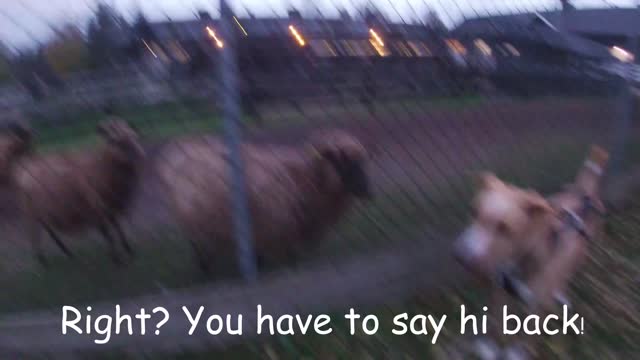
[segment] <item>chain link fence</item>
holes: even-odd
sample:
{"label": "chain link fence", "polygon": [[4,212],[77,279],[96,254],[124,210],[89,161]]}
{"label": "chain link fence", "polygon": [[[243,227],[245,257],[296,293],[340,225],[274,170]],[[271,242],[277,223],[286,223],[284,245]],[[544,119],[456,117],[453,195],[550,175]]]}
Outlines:
{"label": "chain link fence", "polygon": [[[258,298],[286,307],[343,306],[350,300],[384,302],[376,288],[389,285],[389,296],[408,293],[417,285],[430,286],[453,282],[454,265],[448,257],[451,240],[468,219],[476,174],[489,170],[518,185],[550,193],[571,182],[591,144],[600,144],[611,152],[610,178],[633,171],[640,155],[637,136],[638,96],[635,57],[640,29],[602,32],[589,10],[563,2],[498,2],[485,5],[464,1],[347,1],[286,7],[281,4],[262,4],[263,12],[254,15],[250,5],[202,3],[192,9],[193,17],[185,20],[170,19],[170,10],[146,3],[141,13],[122,17],[105,3],[95,8],[92,22],[59,29],[49,42],[31,28],[31,21],[50,23],[47,13],[22,5],[35,18],[24,22],[8,9],[0,12],[36,50],[6,53],[9,76],[0,88],[3,123],[28,123],[33,133],[32,157],[62,153],[100,156],[119,144],[105,143],[95,130],[109,115],[123,118],[137,129],[146,156],[134,161],[137,172],[126,209],[116,213],[138,256],[123,267],[111,264],[100,238],[102,219],[110,216],[107,190],[94,203],[54,182],[57,162],[36,181],[42,183],[50,211],[68,214],[86,233],[60,233],[76,259],[65,259],[55,247],[44,252],[50,264],[45,268],[32,261],[29,239],[15,197],[20,189],[4,187],[2,214],[7,241],[3,244],[0,307],[5,314],[72,304],[150,296],[173,296],[190,304],[207,299],[204,293],[179,293],[179,289],[232,282],[231,301],[238,308]],[[86,347],[76,338],[53,335],[22,342],[33,328],[14,315],[15,325],[0,331],[0,347],[20,353],[53,351],[67,354]],[[92,190],[108,179],[126,179],[116,168],[100,171],[90,165],[74,175]],[[139,345],[147,350],[208,344],[168,339],[179,334],[168,329],[165,336]],[[252,286],[280,273],[284,281],[261,295]],[[601,9],[606,16],[619,16],[640,20],[640,9]],[[71,55],[86,58],[87,67],[79,71]],[[342,263],[351,275],[325,270]],[[295,286],[297,298],[287,300],[286,287]],[[77,214],[93,213],[88,204],[105,211],[85,218]],[[59,232],[42,217],[35,224]],[[125,347],[133,344],[122,337],[111,344]]]}

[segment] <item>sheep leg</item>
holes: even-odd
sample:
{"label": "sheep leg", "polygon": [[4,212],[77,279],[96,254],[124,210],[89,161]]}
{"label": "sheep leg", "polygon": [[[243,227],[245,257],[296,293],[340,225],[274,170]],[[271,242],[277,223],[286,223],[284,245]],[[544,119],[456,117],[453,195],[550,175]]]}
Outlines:
{"label": "sheep leg", "polygon": [[118,264],[122,264],[122,261],[118,253],[115,242],[106,224],[103,224],[98,227],[99,231],[103,237],[107,242],[111,256],[112,259],[114,263]]}
{"label": "sheep leg", "polygon": [[110,217],[110,221],[112,225],[112,226],[116,231],[122,245],[127,252],[131,257],[135,256],[135,252],[127,239],[125,234],[119,222],[114,217]]}
{"label": "sheep leg", "polygon": [[29,235],[33,250],[35,256],[37,260],[41,265],[46,267],[49,264],[44,254],[42,247],[42,230],[39,225],[33,224],[28,227]]}
{"label": "sheep leg", "polygon": [[201,270],[204,274],[209,274],[211,271],[211,265],[210,261],[208,261],[204,253],[203,249],[201,249],[197,242],[192,240],[191,243],[193,251],[194,254],[197,260],[199,266]]}
{"label": "sheep leg", "polygon": [[74,257],[74,255],[61,240],[55,231],[50,227],[46,225],[43,226],[45,230],[49,236],[56,244],[62,251],[67,257],[72,258]]}

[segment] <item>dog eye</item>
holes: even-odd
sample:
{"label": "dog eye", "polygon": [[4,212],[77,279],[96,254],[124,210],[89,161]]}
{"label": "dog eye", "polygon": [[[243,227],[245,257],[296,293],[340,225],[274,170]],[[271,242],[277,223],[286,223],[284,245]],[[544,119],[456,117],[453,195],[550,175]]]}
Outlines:
{"label": "dog eye", "polygon": [[504,235],[509,233],[510,231],[509,226],[503,221],[499,221],[496,225],[496,230],[499,234],[503,234]]}

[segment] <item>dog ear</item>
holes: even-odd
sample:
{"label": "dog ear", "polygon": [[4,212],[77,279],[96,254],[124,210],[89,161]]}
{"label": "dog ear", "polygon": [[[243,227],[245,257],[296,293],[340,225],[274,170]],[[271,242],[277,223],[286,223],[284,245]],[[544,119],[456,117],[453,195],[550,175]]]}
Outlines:
{"label": "dog ear", "polygon": [[476,180],[479,187],[483,189],[495,188],[497,186],[504,184],[494,173],[486,171],[482,171],[478,176]]}
{"label": "dog ear", "polygon": [[525,200],[524,207],[526,212],[528,216],[533,217],[538,217],[542,215],[554,212],[553,208],[548,201],[536,192],[532,191],[527,191],[525,194]]}

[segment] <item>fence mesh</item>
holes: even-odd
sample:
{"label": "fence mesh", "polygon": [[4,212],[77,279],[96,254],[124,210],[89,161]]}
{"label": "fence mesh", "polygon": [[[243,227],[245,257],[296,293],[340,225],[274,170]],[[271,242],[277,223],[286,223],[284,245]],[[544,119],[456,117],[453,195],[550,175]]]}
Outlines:
{"label": "fence mesh", "polygon": [[[626,174],[638,162],[636,69],[629,62],[637,52],[637,36],[600,37],[575,30],[579,11],[589,11],[578,2],[532,1],[521,2],[421,1],[329,1],[288,6],[279,2],[256,4],[195,2],[185,5],[89,3],[90,10],[74,10],[79,20],[60,20],[65,8],[55,2],[41,10],[25,0],[0,10],[5,45],[0,66],[0,107],[4,124],[27,123],[33,134],[31,150],[7,169],[2,211],[8,240],[2,246],[2,313],[169,291],[225,279],[239,282],[287,268],[303,269],[396,249],[409,244],[429,244],[429,260],[446,268],[451,240],[469,219],[477,174],[488,170],[517,185],[550,194],[572,181],[591,144],[601,144],[613,154],[608,174]],[[99,135],[96,127],[112,116],[127,120],[139,134],[145,157],[136,156],[129,138]],[[107,240],[112,257],[128,263],[123,267],[112,266],[99,237],[117,230],[119,221],[137,253],[135,260],[124,260],[119,240]],[[40,252],[48,261],[46,271],[32,260],[30,241],[50,249]],[[59,236],[77,259],[66,260],[47,238]],[[209,270],[207,277],[199,276],[197,263]],[[640,10],[630,8],[628,18],[640,17]],[[43,231],[39,240],[25,226]],[[15,172],[34,179],[15,181]],[[605,1],[594,5],[617,11]],[[373,197],[362,196],[369,184]]]}

